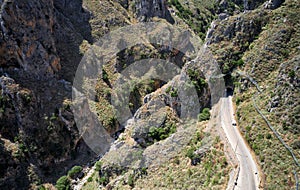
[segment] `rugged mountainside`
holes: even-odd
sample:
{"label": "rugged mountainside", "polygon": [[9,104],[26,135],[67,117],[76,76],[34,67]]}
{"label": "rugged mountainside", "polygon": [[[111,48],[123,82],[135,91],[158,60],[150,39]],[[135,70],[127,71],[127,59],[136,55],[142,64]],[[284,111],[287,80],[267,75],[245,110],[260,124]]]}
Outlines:
{"label": "rugged mountainside", "polygon": [[[300,159],[299,118],[299,79],[300,27],[299,23],[300,5],[298,0],[215,0],[211,1],[153,0],[115,0],[111,1],[77,0],[0,0],[0,90],[0,189],[34,189],[53,188],[58,178],[56,189],[65,189],[72,179],[81,178],[86,174],[79,171],[75,177],[69,172],[68,176],[61,178],[76,164],[89,169],[97,156],[85,143],[76,126],[71,108],[72,83],[78,65],[87,50],[107,33],[124,26],[150,21],[161,22],[189,30],[204,41],[199,40],[199,46],[204,45],[210,52],[205,59],[190,60],[200,54],[196,52],[187,55],[177,50],[151,43],[142,43],[118,52],[115,58],[104,67],[96,86],[97,100],[89,104],[108,133],[116,139],[108,153],[94,166],[94,170],[81,187],[85,189],[107,188],[136,189],[178,188],[183,189],[226,189],[231,169],[235,167],[225,154],[224,142],[220,141],[217,131],[218,126],[214,126],[214,130],[208,131],[207,109],[211,107],[211,97],[212,91],[209,87],[210,81],[203,72],[202,67],[205,63],[215,64],[222,71],[227,88],[233,88],[237,119],[241,132],[252,149],[262,170],[262,186],[266,189],[290,189],[294,187],[300,169],[296,159]],[[130,90],[129,107],[134,117],[125,124],[118,121],[117,114],[111,105],[114,86],[120,73],[134,63],[145,58],[169,60],[182,69],[180,76],[169,81],[145,80]],[[180,118],[180,96],[181,91],[180,83],[186,76],[183,71],[187,73],[192,83],[196,87],[200,109],[199,122],[183,124]],[[81,181],[72,180],[72,187],[79,187]],[[182,46],[190,46],[182,42]],[[269,122],[269,127],[263,117]],[[296,156],[293,160],[291,153]]]}
{"label": "rugged mountainside", "polygon": [[[51,176],[64,172],[72,160],[76,159],[78,155],[86,155],[88,149],[80,139],[72,118],[70,107],[71,87],[70,81],[80,60],[79,47],[83,39],[91,40],[90,28],[88,22],[90,14],[83,9],[80,2],[67,3],[63,1],[1,1],[1,110],[0,128],[1,132],[1,155],[7,155],[1,158],[1,189],[16,188],[22,188],[27,189],[31,182],[40,183],[42,178],[53,180]],[[76,16],[69,16],[70,11]]]}

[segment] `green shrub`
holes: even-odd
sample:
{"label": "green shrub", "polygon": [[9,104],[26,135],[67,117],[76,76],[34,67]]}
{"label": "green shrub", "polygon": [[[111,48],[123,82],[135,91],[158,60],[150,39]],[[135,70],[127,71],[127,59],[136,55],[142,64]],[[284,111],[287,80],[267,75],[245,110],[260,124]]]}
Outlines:
{"label": "green shrub", "polygon": [[108,76],[107,72],[103,69],[102,70],[102,78],[105,82],[106,81],[108,80]]}
{"label": "green shrub", "polygon": [[282,50],[282,54],[286,59],[288,57],[290,52],[288,51],[290,50],[284,49]]}
{"label": "green shrub", "polygon": [[102,184],[106,184],[108,181],[108,179],[106,175],[104,176],[103,176],[99,179],[99,183]]}
{"label": "green shrub", "polygon": [[68,176],[73,179],[74,177],[75,179],[76,175],[82,171],[82,167],[80,166],[74,166],[70,171],[69,169]]}
{"label": "green shrub", "polygon": [[186,155],[188,158],[193,159],[195,157],[194,150],[195,152],[195,148],[193,147],[191,148],[189,148],[186,154]]}
{"label": "green shrub", "polygon": [[196,89],[198,93],[202,91],[202,89],[208,85],[204,78],[201,77],[201,75],[200,71],[195,70],[191,69],[189,69],[188,68],[187,73],[190,79],[192,84],[193,84]]}
{"label": "green shrub", "polygon": [[193,173],[194,172],[190,169],[189,168],[187,172],[189,177],[191,177]]}
{"label": "green shrub", "polygon": [[170,4],[171,3],[174,7],[175,6],[178,11],[177,16],[178,14],[178,17],[186,19],[190,19],[190,17],[193,17],[193,13],[188,9],[185,9],[178,0],[171,0]]}
{"label": "green shrub", "polygon": [[172,87],[170,86],[169,85],[165,92],[169,94],[171,90]]}
{"label": "green shrub", "polygon": [[245,128],[248,133],[251,129],[251,126],[246,126],[246,128]]}
{"label": "green shrub", "polygon": [[27,153],[28,151],[27,147],[26,146],[22,141],[20,144],[19,142],[19,150],[23,153]]}
{"label": "green shrub", "polygon": [[209,120],[210,116],[210,113],[208,108],[205,108],[201,111],[203,112],[199,114],[198,117],[198,121],[202,121]]}
{"label": "green shrub", "polygon": [[190,157],[191,163],[192,165],[196,165],[200,162],[201,158],[201,156],[197,154],[194,153],[196,149],[195,147],[192,147],[188,149],[186,155],[189,159]]}
{"label": "green shrub", "polygon": [[232,62],[235,67],[244,65],[244,61],[241,59],[240,59],[236,61],[232,61]]}
{"label": "green shrub", "polygon": [[165,92],[171,95],[171,97],[177,97],[178,95],[178,90],[177,89],[173,89],[170,85],[166,90]]}
{"label": "green shrub", "polygon": [[134,177],[131,173],[128,178],[128,181],[127,182],[129,186],[133,187],[134,185]]}
{"label": "green shrub", "polygon": [[151,127],[148,133],[148,137],[151,137],[154,141],[157,140],[157,141],[162,140],[167,138],[172,134],[176,132],[176,125],[172,123],[173,124],[166,124],[166,126],[162,127]]}
{"label": "green shrub", "polygon": [[180,163],[180,159],[177,157],[174,158],[174,163],[177,165],[181,164]]}
{"label": "green shrub", "polygon": [[175,89],[173,90],[172,90],[170,94],[172,98],[173,97],[177,97],[178,95],[178,91],[179,90]]}
{"label": "green shrub", "polygon": [[70,182],[68,177],[67,176],[63,176],[59,178],[56,183],[55,187],[59,190],[70,190]]}
{"label": "green shrub", "polygon": [[266,136],[267,139],[271,139],[272,137],[272,136],[269,132]]}
{"label": "green shrub", "polygon": [[142,167],[141,169],[141,173],[144,175],[148,174],[147,173],[147,168],[146,167]]}
{"label": "green shrub", "polygon": [[42,185],[38,187],[38,190],[46,190],[46,188]]}
{"label": "green shrub", "polygon": [[295,76],[295,71],[293,70],[289,72],[288,75],[290,78],[294,78]]}
{"label": "green shrub", "polygon": [[241,102],[241,100],[238,96],[236,99],[236,105],[239,105]]}
{"label": "green shrub", "polygon": [[230,68],[227,62],[225,65],[224,63],[223,69],[223,73],[228,73],[230,70]]}
{"label": "green shrub", "polygon": [[102,162],[101,161],[97,161],[95,165],[95,169],[96,171],[100,171],[102,166]]}
{"label": "green shrub", "polygon": [[88,182],[92,182],[93,180],[92,176],[91,178],[90,176],[87,180]]}
{"label": "green shrub", "polygon": [[58,116],[54,113],[53,112],[50,118],[50,121],[53,121],[58,119]]}
{"label": "green shrub", "polygon": [[212,186],[213,186],[219,183],[217,182],[219,181],[218,178],[215,177],[212,182]]}

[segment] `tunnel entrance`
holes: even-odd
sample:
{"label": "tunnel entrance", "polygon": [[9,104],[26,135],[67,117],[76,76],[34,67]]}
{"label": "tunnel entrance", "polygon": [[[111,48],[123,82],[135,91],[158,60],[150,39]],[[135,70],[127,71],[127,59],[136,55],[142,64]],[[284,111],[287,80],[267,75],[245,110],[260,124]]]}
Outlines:
{"label": "tunnel entrance", "polygon": [[226,97],[233,96],[233,91],[234,91],[232,87],[227,87],[226,90]]}

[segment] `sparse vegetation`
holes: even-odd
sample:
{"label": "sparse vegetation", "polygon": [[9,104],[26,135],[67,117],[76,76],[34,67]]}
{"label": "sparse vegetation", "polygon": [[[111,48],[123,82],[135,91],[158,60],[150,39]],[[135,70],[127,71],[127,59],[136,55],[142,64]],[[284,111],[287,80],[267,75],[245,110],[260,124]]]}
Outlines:
{"label": "sparse vegetation", "polygon": [[131,173],[128,177],[127,182],[129,186],[134,187],[134,177]]}
{"label": "sparse vegetation", "polygon": [[201,158],[202,156],[198,154],[195,153],[196,149],[195,147],[192,147],[188,149],[186,155],[189,159],[190,157],[191,163],[192,165],[196,165],[200,163],[201,162]]}
{"label": "sparse vegetation", "polygon": [[226,183],[228,179],[228,175],[230,168],[222,151],[223,146],[221,141],[215,141],[212,150],[207,150],[206,153],[202,153],[201,162],[195,165],[191,165],[191,159],[186,155],[188,154],[192,159],[194,155],[194,150],[201,147],[201,141],[204,136],[203,131],[197,131],[188,146],[169,162],[164,164],[158,168],[149,168],[147,171],[147,175],[141,178],[138,178],[134,183],[134,187],[138,189],[146,187],[150,189],[161,189],[165,188],[172,189],[188,189],[192,188],[199,189],[208,189],[213,188],[222,189]]}
{"label": "sparse vegetation", "polygon": [[177,15],[181,18],[184,19],[191,19],[189,18],[193,17],[193,12],[192,14],[191,10],[187,9],[184,8],[178,0],[171,0],[170,3],[174,6],[175,6],[178,11]]}
{"label": "sparse vegetation", "polygon": [[166,90],[166,93],[170,94],[171,97],[177,97],[178,95],[178,89],[171,86],[168,86]]}
{"label": "sparse vegetation", "polygon": [[207,83],[203,77],[202,75],[203,75],[200,71],[190,68],[187,71],[187,73],[191,81],[191,82],[194,86],[199,96],[203,90],[203,88],[207,87],[208,84]]}
{"label": "sparse vegetation", "polygon": [[211,1],[205,0],[200,2],[196,1],[189,1],[189,3],[179,0],[169,0],[169,5],[173,6],[177,11],[176,10],[176,15],[181,19],[197,34],[198,34],[201,39],[204,39],[209,26],[211,21],[212,21],[215,16],[215,12],[216,6],[213,1]]}
{"label": "sparse vegetation", "polygon": [[154,140],[155,141],[153,142],[158,141],[165,139],[175,132],[176,132],[176,125],[172,123],[170,124],[165,125],[167,126],[161,127],[151,127],[149,131],[148,136]]}

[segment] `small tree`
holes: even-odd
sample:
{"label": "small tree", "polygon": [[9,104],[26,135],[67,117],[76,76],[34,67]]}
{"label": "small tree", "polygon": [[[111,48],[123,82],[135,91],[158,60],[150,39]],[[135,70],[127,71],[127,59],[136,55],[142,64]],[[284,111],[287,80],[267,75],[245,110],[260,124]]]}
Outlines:
{"label": "small tree", "polygon": [[67,176],[63,176],[59,178],[56,183],[55,187],[59,190],[70,190],[70,182]]}
{"label": "small tree", "polygon": [[201,111],[203,112],[199,114],[198,117],[198,121],[202,121],[209,120],[210,116],[209,108],[205,108]]}
{"label": "small tree", "polygon": [[73,179],[75,178],[77,174],[78,174],[82,171],[82,167],[80,166],[75,166],[68,172],[68,176]]}
{"label": "small tree", "polygon": [[87,180],[88,182],[92,182],[93,180],[92,176],[91,178],[90,176]]}
{"label": "small tree", "polygon": [[102,166],[102,162],[101,161],[97,161],[95,165],[95,169],[96,171],[100,171]]}
{"label": "small tree", "polygon": [[103,173],[105,174],[100,177],[98,182],[100,183],[98,184],[103,184],[104,185],[108,184],[109,180],[109,177],[107,173]]}

